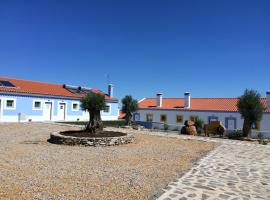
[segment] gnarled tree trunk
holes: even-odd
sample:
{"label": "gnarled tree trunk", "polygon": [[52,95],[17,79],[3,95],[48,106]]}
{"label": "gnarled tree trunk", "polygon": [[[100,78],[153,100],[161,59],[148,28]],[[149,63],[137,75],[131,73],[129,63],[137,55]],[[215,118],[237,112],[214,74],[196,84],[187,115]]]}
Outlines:
{"label": "gnarled tree trunk", "polygon": [[131,125],[131,123],[132,115],[128,114],[126,114],[125,120],[125,124],[129,126]]}
{"label": "gnarled tree trunk", "polygon": [[86,131],[87,131],[92,134],[99,133],[103,131],[103,126],[101,118],[100,112],[99,110],[97,111],[90,111],[89,114],[89,121],[86,127]]}
{"label": "gnarled tree trunk", "polygon": [[252,123],[248,120],[245,119],[244,121],[243,128],[243,134],[246,138],[248,136],[249,138],[251,131]]}

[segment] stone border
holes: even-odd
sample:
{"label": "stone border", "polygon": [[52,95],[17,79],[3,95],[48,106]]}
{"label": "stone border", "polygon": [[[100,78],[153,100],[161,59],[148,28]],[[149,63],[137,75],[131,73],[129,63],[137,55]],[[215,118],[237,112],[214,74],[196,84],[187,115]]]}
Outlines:
{"label": "stone border", "polygon": [[50,139],[48,139],[48,141],[54,144],[59,144],[70,145],[74,146],[74,145],[93,146],[111,146],[125,144],[132,143],[134,140],[134,135],[132,134],[128,134],[124,136],[112,137],[98,137],[94,138],[90,137],[80,137],[66,136],[59,133],[61,132],[55,132],[50,134]]}

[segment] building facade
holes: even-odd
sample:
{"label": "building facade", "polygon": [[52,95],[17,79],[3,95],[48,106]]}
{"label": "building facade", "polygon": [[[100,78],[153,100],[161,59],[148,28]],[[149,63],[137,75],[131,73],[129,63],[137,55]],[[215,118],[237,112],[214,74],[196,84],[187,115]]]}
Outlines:
{"label": "building facade", "polygon": [[[222,122],[228,130],[242,129],[244,121],[239,112],[236,105],[239,98],[191,98],[190,93],[185,93],[183,98],[163,98],[162,94],[158,93],[156,98],[145,98],[139,101],[139,107],[138,111],[134,115],[134,120],[140,122],[144,124],[150,128],[160,128],[165,123],[169,125],[172,129],[181,128],[186,120],[193,120],[197,118],[201,119],[206,123],[218,120]],[[253,128],[262,131],[270,131],[270,92],[267,92],[266,98],[261,98],[261,102],[267,107],[267,110],[263,113],[263,117],[260,123],[254,124]]]}
{"label": "building facade", "polygon": [[77,87],[72,86],[47,83],[33,81],[21,80],[10,78],[0,78],[0,122],[17,122],[40,121],[85,121],[89,119],[89,114],[81,110],[80,105],[80,99],[88,93],[91,92],[100,94],[104,96],[106,103],[106,109],[100,112],[102,120],[117,120],[119,115],[118,100],[113,97],[113,85],[108,85],[108,94],[96,89]]}

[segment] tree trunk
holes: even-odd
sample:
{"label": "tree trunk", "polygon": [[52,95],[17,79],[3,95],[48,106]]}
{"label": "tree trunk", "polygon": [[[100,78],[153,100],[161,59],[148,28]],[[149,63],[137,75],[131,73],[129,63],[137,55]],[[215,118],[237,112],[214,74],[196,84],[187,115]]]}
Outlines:
{"label": "tree trunk", "polygon": [[126,114],[125,121],[126,125],[130,126],[131,125],[131,121],[132,115],[128,114]]}
{"label": "tree trunk", "polygon": [[244,119],[243,130],[243,134],[245,137],[249,137],[250,136],[252,123],[249,122],[251,121]]}
{"label": "tree trunk", "polygon": [[101,118],[100,111],[90,111],[89,114],[89,121],[86,127],[86,131],[87,131],[92,134],[94,134],[99,133],[103,131],[103,127]]}

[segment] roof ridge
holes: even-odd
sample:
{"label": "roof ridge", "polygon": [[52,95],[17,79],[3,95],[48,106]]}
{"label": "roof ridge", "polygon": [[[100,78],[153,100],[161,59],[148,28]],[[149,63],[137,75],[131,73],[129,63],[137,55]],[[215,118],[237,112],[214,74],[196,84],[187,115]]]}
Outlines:
{"label": "roof ridge", "polygon": [[[191,99],[239,99],[239,97],[191,97]],[[184,99],[184,97],[180,97],[176,98],[178,97],[174,98],[175,97],[171,98],[167,97],[169,98],[162,98],[165,99]],[[151,98],[146,97],[146,98],[143,99],[157,99],[155,97],[151,97]],[[266,99],[266,97],[261,97],[261,99]]]}
{"label": "roof ridge", "polygon": [[24,79],[12,78],[4,77],[0,77],[0,79],[14,80],[18,81],[22,81],[36,83],[46,84],[55,85],[62,86],[63,84],[52,83],[48,82],[41,81],[37,81]]}

